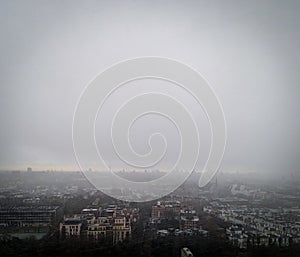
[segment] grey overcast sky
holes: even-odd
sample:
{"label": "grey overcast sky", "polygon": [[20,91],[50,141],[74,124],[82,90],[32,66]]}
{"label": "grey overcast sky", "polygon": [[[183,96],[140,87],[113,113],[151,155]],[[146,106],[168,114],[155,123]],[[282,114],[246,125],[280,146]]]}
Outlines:
{"label": "grey overcast sky", "polygon": [[299,172],[300,162],[300,69],[300,1],[153,1],[8,1],[0,0],[0,79],[1,83],[0,92],[0,169],[23,169],[30,165],[34,169],[78,169],[72,146],[72,122],[74,109],[81,93],[86,85],[96,74],[115,63],[125,59],[143,56],[162,56],[178,60],[195,68],[209,81],[222,103],[227,121],[228,133],[227,148],[221,168],[224,171],[254,171],[279,174],[284,173]]}

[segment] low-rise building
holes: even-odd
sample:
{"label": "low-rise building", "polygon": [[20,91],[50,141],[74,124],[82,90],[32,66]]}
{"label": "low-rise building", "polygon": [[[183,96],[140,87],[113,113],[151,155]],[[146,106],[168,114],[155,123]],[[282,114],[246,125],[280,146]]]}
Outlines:
{"label": "low-rise building", "polygon": [[60,224],[60,228],[59,226],[60,234],[61,238],[80,237],[82,230],[82,220],[78,218],[67,218],[61,223]]}

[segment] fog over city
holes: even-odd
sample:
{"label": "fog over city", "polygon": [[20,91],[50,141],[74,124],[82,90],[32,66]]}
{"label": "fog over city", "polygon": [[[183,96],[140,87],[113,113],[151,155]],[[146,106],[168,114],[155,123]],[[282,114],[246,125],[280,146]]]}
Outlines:
{"label": "fog over city", "polygon": [[[142,56],[160,56],[177,60],[194,68],[209,82],[222,104],[227,124],[227,146],[220,170],[226,172],[234,171],[284,175],[299,172],[300,141],[298,134],[300,128],[299,111],[300,77],[298,69],[300,63],[299,46],[299,1],[257,1],[219,1],[215,2],[199,1],[164,1],[164,5],[157,1],[89,1],[84,5],[79,1],[2,1],[0,10],[1,50],[0,71],[1,75],[0,114],[1,125],[0,144],[1,148],[0,161],[2,170],[23,170],[29,166],[36,170],[79,170],[72,147],[72,122],[76,103],[87,84],[99,73],[117,62]],[[184,92],[169,85],[163,86],[163,82],[147,81],[136,88],[129,85],[112,96],[104,107],[104,118],[96,122],[97,141],[111,169],[129,169],[116,158],[106,137],[101,137],[101,130],[108,126],[106,118],[111,117],[124,100],[144,90],[168,92],[183,102],[194,116],[200,128],[201,150],[196,170],[201,170],[207,154],[210,141],[208,126],[204,113]],[[132,145],[138,153],[146,154],[149,150],[148,140],[149,134],[158,128],[168,139],[168,159],[155,168],[167,171],[178,155],[178,135],[172,124],[160,117],[150,116],[140,120],[133,129]],[[160,146],[162,141],[154,142]]]}
{"label": "fog over city", "polygon": [[65,256],[150,257],[299,257],[300,249],[300,103],[300,15],[300,1],[261,1],[219,0],[215,1],[143,0],[36,1],[0,0],[0,257],[61,257]]}

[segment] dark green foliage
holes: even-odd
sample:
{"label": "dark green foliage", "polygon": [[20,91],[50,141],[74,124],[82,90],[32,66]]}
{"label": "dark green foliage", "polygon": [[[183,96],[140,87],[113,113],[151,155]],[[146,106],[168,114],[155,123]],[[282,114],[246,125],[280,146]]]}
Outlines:
{"label": "dark green foliage", "polygon": [[25,257],[29,256],[40,257],[52,257],[66,256],[70,257],[85,256],[94,257],[92,256],[111,257],[115,256],[122,257],[167,257],[176,257],[180,256],[180,249],[183,247],[189,247],[196,257],[210,257],[214,256],[223,257],[227,256],[252,257],[296,257],[300,256],[300,245],[295,245],[285,248],[275,247],[261,248],[257,248],[245,250],[241,250],[234,248],[223,240],[209,239],[201,238],[197,236],[189,237],[167,237],[147,240],[137,239],[126,242],[113,246],[104,242],[93,242],[85,240],[70,240],[60,241],[56,238],[40,240],[36,240],[32,238],[24,240],[14,239],[0,241],[0,257]]}

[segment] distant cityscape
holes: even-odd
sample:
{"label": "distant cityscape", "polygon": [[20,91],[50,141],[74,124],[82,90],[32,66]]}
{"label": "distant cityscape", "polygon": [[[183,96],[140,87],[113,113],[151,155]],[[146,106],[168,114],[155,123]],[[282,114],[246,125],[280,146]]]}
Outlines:
{"label": "distant cityscape", "polygon": [[[131,203],[117,200],[107,196],[96,189],[88,182],[81,172],[69,172],[33,171],[28,168],[27,172],[17,171],[1,171],[0,192],[0,218],[1,244],[13,244],[18,240],[32,240],[36,243],[49,242],[60,245],[78,241],[78,245],[87,244],[91,247],[91,254],[96,254],[100,245],[103,252],[115,251],[116,246],[137,248],[148,244],[147,252],[139,252],[136,256],[185,256],[214,256],[216,250],[221,251],[219,256],[259,256],[261,250],[277,248],[287,254],[300,249],[300,180],[294,177],[286,179],[284,183],[278,181],[250,180],[246,174],[229,173],[220,173],[206,188],[199,189],[196,183],[199,173],[192,174],[185,184],[169,195],[161,199],[154,201],[142,203]],[[151,172],[138,173],[134,172],[126,175],[140,179],[148,179],[154,176]],[[64,255],[58,249],[53,251],[53,256]],[[215,249],[208,248],[212,243],[217,245]],[[80,254],[81,248],[73,254]],[[225,255],[232,252],[236,255]]]}

